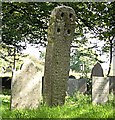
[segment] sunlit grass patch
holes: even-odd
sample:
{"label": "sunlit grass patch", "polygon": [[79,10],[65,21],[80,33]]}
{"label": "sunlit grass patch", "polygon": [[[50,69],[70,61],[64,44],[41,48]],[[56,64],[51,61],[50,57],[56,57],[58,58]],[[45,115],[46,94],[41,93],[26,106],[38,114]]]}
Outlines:
{"label": "sunlit grass patch", "polygon": [[34,109],[14,110],[10,111],[10,96],[6,95],[0,95],[0,97],[2,101],[2,108],[1,106],[2,116],[4,118],[113,118],[113,102],[112,100],[105,104],[101,105],[92,105],[91,100],[91,96],[87,95],[79,94],[80,93],[76,94],[72,97],[67,97],[66,100],[65,104],[62,106],[53,107],[51,108],[45,105],[42,105],[37,108],[38,109]]}

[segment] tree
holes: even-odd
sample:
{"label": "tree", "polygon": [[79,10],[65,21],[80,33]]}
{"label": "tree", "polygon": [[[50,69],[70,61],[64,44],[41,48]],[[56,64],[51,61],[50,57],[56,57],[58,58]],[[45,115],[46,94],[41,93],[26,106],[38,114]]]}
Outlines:
{"label": "tree", "polygon": [[[113,18],[115,9],[114,5],[115,2],[102,3],[84,2],[73,3],[69,2],[64,3],[53,3],[47,2],[37,3],[33,2],[29,3],[22,3],[13,2],[9,3],[2,3],[3,7],[2,16],[3,16],[2,21],[2,32],[3,30],[2,39],[2,43],[6,44],[7,45],[12,45],[14,48],[14,54],[16,50],[21,51],[20,47],[21,48],[25,48],[28,43],[36,44],[40,44],[41,45],[46,46],[47,42],[47,31],[50,15],[52,10],[55,6],[62,5],[66,5],[71,7],[75,10],[76,14],[76,24],[75,37],[74,41],[77,45],[77,55],[73,56],[74,61],[78,60],[79,64],[73,63],[76,65],[78,65],[82,63],[82,61],[86,63],[88,62],[85,59],[94,60],[92,61],[98,60],[97,55],[98,54],[92,53],[92,52],[90,47],[86,44],[88,40],[86,34],[90,33],[91,34],[93,35],[93,38],[97,38],[102,41],[103,40],[105,41],[105,45],[102,50],[104,51],[102,52],[108,52],[110,48],[110,61],[112,58],[112,50],[114,35],[114,29],[115,23]],[[88,72],[89,68],[86,67]],[[84,39],[78,39],[79,37]],[[92,54],[93,57],[91,57],[91,52]],[[96,47],[94,45],[92,48]],[[15,54],[14,55],[14,60],[15,58]],[[81,57],[81,56],[85,56],[86,57]],[[73,45],[70,47],[74,47]],[[86,48],[83,46],[87,46]],[[75,66],[70,66],[73,67]]]}
{"label": "tree", "polygon": [[92,72],[91,71],[92,66],[94,65],[97,60],[98,56],[97,58],[98,55],[91,49],[84,48],[80,48],[76,50],[75,49],[73,53],[71,53],[70,64],[70,69],[74,70],[79,73],[82,73],[82,77],[85,76],[83,77],[88,77],[88,73]]}
{"label": "tree", "polygon": [[52,6],[47,3],[43,2],[44,3],[17,3],[13,2],[15,3],[4,3],[2,4],[3,10],[2,28],[3,32],[2,37],[2,42],[8,44],[8,45],[10,44],[17,47],[26,47],[26,45],[23,46],[19,43],[23,42],[27,42],[28,41],[30,43],[37,44],[39,43],[43,45],[47,41],[47,37],[46,34],[48,25],[47,25],[49,17],[50,10],[52,9]]}
{"label": "tree", "polygon": [[[17,45],[19,46],[19,43],[22,42],[28,41],[30,43],[37,43],[35,44],[41,43],[42,45],[46,43],[47,39],[47,33],[48,23],[51,12],[52,9],[56,6],[61,5],[65,5],[70,6],[75,10],[76,14],[76,32],[75,36],[84,36],[84,34],[93,31],[91,32],[95,33],[95,37],[99,37],[105,39],[107,38],[107,34],[111,33],[111,36],[113,36],[114,32],[113,25],[114,27],[114,21],[112,17],[114,14],[114,2],[112,3],[94,3],[90,2],[86,3],[82,2],[74,3],[70,2],[64,3],[47,3],[49,2],[36,3],[30,2],[32,3],[19,3],[14,2],[10,3],[2,3],[3,12],[2,25],[2,32],[3,30],[2,38],[3,36],[2,42],[7,44]],[[106,30],[107,26],[111,28],[112,28],[111,31],[106,31]],[[111,10],[112,8],[112,12]],[[109,20],[108,18],[109,16]],[[26,41],[25,39],[26,37]]]}
{"label": "tree", "polygon": [[[76,14],[76,24],[75,39],[75,43],[76,41],[78,47],[82,46],[87,42],[86,35],[88,33],[92,34],[94,38],[98,38],[100,40],[104,40],[105,44],[102,49],[103,52],[107,52],[111,51],[110,54],[110,62],[111,64],[112,56],[112,46],[114,37],[115,25],[114,19],[115,11],[115,2],[99,2],[95,3],[91,2],[78,2],[74,3],[70,2],[61,2],[63,3],[58,2],[54,3],[48,2],[37,3],[37,2],[26,3],[16,2],[4,3],[3,1],[2,6],[2,17],[3,15],[2,22],[2,33],[3,31],[2,38],[2,43],[4,43],[8,45],[13,45],[18,51],[22,50],[19,48],[25,48],[27,43],[38,44],[45,46],[46,46],[47,42],[47,32],[48,24],[51,12],[53,8],[59,5],[65,5],[70,6],[75,10]],[[76,39],[79,37],[83,37],[85,39],[80,40]]]}
{"label": "tree", "polygon": [[18,69],[16,70],[20,69],[20,65],[22,62],[21,57],[22,59],[22,54],[21,54],[16,51],[17,50],[13,48],[15,47],[11,46],[2,44],[0,44],[0,69],[2,69],[1,73],[2,72],[3,73],[7,72],[12,73],[13,68],[14,69]]}
{"label": "tree", "polygon": [[[112,47],[114,43],[113,41],[115,37],[114,30],[115,32],[115,20],[113,19],[115,15],[115,2],[111,2],[106,3],[79,3],[78,2],[79,6],[74,5],[76,4],[66,3],[67,4],[71,4],[72,7],[76,10],[78,29],[79,32],[84,34],[79,36],[84,36],[86,32],[87,33],[92,33],[94,37],[102,41],[103,40],[105,41],[105,45],[102,48],[102,53],[105,52],[110,52],[110,65],[111,67],[112,58]],[[111,68],[109,66],[108,74],[108,76]],[[83,11],[79,11],[80,9],[77,8],[81,7],[83,9],[81,9]],[[78,43],[80,42],[79,40]],[[84,40],[86,40],[85,38]],[[83,40],[82,42],[84,42]]]}
{"label": "tree", "polygon": [[[15,69],[15,57],[17,53],[22,52],[20,51],[26,48],[26,44],[30,43],[35,44],[37,44],[46,45],[47,37],[46,33],[47,29],[47,24],[49,13],[50,8],[47,3],[19,3],[13,2],[11,3],[2,3],[2,17],[3,15],[2,22],[2,33],[3,31],[2,38],[2,44],[4,44],[12,46],[14,49],[12,56],[13,54],[14,59],[13,64],[14,62],[13,69]],[[8,48],[9,52],[11,52],[10,49],[9,50]],[[2,54],[1,52],[2,56],[4,56],[3,53]]]}

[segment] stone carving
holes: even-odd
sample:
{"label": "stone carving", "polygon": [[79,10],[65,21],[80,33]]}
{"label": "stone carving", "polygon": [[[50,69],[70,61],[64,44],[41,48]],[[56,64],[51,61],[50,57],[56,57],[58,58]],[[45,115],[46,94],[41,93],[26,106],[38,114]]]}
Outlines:
{"label": "stone carving", "polygon": [[11,109],[16,109],[31,108],[29,109],[33,108],[37,108],[39,105],[41,101],[42,95],[41,90],[42,92],[42,76],[40,71],[39,73],[39,70],[37,66],[35,65],[33,61],[27,61],[22,67],[22,69],[14,73],[14,74],[11,87],[12,94],[11,95]]}
{"label": "stone carving", "polygon": [[45,63],[44,82],[43,101],[50,106],[62,105],[65,101],[66,92],[67,88],[67,81],[69,77],[69,71],[70,53],[70,45],[73,39],[75,27],[75,14],[74,10],[70,7],[64,6],[61,6],[57,7],[52,11],[49,25],[48,32],[48,43],[46,51]]}

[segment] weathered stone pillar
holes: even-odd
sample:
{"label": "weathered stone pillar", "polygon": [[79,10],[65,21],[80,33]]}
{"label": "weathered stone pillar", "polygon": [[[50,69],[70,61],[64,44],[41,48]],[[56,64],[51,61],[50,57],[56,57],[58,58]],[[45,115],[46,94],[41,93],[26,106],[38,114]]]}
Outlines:
{"label": "weathered stone pillar", "polygon": [[61,7],[57,7],[52,11],[49,25],[48,32],[48,43],[46,53],[45,63],[44,82],[44,86],[43,97],[44,103],[45,103],[50,106],[56,105],[60,105],[64,104],[65,100],[66,93],[67,87],[67,81],[69,77],[69,72],[70,54],[70,45],[73,39],[75,27],[75,14],[74,10],[70,7],[64,6],[59,6]]}

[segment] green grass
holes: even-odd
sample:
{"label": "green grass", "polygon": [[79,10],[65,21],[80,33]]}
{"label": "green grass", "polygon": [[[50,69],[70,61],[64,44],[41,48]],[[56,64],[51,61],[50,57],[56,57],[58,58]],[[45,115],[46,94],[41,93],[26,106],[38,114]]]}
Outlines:
{"label": "green grass", "polygon": [[112,99],[107,103],[103,105],[92,105],[91,101],[91,97],[87,95],[77,94],[72,97],[70,97],[66,98],[66,101],[64,105],[62,106],[53,107],[51,108],[45,105],[41,105],[39,108],[31,110],[27,109],[23,110],[14,110],[10,111],[10,96],[6,95],[0,95],[0,97],[2,101],[2,105],[0,109],[1,109],[2,113],[2,118],[113,118],[113,105],[114,103]]}

